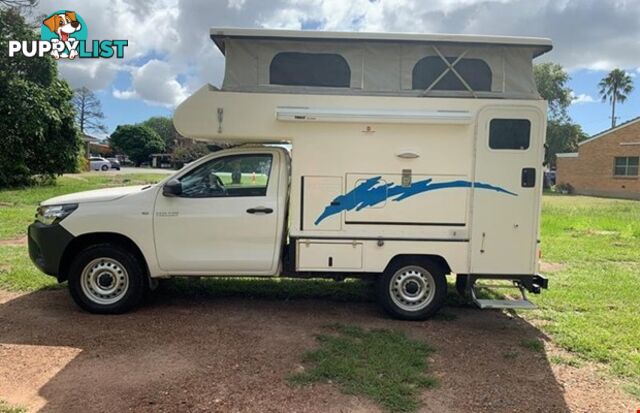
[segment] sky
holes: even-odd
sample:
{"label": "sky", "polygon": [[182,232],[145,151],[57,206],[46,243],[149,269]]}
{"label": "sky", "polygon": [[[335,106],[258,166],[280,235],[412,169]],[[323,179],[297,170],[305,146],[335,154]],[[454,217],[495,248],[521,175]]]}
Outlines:
{"label": "sky", "polygon": [[564,65],[571,77],[569,84],[576,95],[568,113],[590,136],[611,126],[610,105],[599,98],[597,83],[614,67],[622,68],[638,79],[636,88],[627,101],[617,108],[618,123],[640,115],[640,0],[246,0],[55,0],[41,0],[33,15],[48,14],[60,9],[76,10],[86,22],[89,39],[128,39],[124,59],[86,59],[59,62],[60,74],[75,88],[84,86],[94,90],[101,101],[110,133],[119,124],[139,122],[156,115],[171,116],[176,105],[207,82],[220,87],[224,70],[224,59],[208,36],[210,27],[253,27],[319,30],[477,34],[549,37],[553,40],[555,50],[537,59],[536,63],[551,61]]}

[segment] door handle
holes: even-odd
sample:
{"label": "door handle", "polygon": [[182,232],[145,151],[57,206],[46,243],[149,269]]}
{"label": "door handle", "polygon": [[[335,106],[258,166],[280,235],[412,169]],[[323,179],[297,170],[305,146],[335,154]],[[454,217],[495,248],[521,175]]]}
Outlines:
{"label": "door handle", "polygon": [[273,212],[273,210],[272,208],[260,207],[256,207],[254,208],[250,208],[246,210],[247,213],[254,214],[269,214]]}

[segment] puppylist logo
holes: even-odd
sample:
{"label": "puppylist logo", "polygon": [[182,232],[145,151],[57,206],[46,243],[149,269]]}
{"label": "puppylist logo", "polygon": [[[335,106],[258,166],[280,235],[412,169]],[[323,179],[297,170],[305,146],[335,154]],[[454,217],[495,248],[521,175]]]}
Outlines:
{"label": "puppylist logo", "polygon": [[94,58],[124,58],[124,48],[128,46],[128,40],[87,40],[88,29],[84,20],[77,12],[66,10],[58,10],[45,18],[42,23],[41,30],[41,36],[39,41],[9,41],[9,57],[13,57],[19,53],[27,57],[43,57],[46,53],[57,59]]}

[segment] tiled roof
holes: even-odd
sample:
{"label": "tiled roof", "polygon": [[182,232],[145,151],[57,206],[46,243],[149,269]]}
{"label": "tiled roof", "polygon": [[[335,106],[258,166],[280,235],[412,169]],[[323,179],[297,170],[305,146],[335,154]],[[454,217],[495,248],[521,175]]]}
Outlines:
{"label": "tiled roof", "polygon": [[640,116],[638,116],[620,124],[614,127],[598,133],[594,135],[588,139],[579,143],[578,144],[578,145],[582,145],[584,144],[592,141],[608,134],[614,131],[631,125],[639,121],[640,121]]}

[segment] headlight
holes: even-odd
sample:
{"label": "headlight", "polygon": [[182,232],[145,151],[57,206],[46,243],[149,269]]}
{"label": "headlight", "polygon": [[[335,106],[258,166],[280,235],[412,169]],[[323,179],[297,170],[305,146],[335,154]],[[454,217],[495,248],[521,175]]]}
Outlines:
{"label": "headlight", "polygon": [[48,225],[56,224],[72,213],[78,206],[78,204],[66,204],[62,205],[41,206],[37,208],[36,219],[41,222]]}

